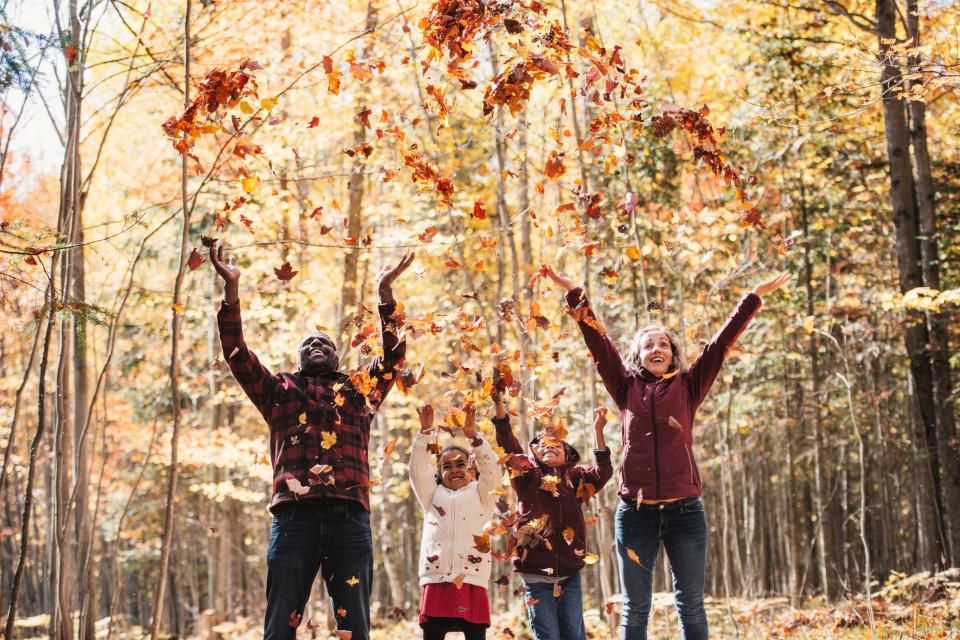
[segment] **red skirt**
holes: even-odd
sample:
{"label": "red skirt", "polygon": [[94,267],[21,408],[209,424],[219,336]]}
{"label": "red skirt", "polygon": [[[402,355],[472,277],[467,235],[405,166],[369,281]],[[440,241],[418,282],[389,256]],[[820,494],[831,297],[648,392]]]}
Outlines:
{"label": "red skirt", "polygon": [[486,589],[479,586],[465,583],[459,589],[454,583],[433,583],[424,585],[419,620],[421,627],[428,618],[436,617],[445,618],[459,618],[472,624],[490,625],[490,614],[489,603]]}

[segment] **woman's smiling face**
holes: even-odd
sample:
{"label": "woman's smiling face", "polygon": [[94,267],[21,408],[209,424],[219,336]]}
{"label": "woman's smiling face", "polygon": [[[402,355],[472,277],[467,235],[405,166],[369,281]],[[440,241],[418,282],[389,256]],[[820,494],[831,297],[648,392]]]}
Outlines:
{"label": "woman's smiling face", "polygon": [[655,376],[661,377],[668,373],[673,363],[673,353],[671,341],[665,332],[657,330],[649,330],[642,335],[640,346],[640,362],[641,366]]}

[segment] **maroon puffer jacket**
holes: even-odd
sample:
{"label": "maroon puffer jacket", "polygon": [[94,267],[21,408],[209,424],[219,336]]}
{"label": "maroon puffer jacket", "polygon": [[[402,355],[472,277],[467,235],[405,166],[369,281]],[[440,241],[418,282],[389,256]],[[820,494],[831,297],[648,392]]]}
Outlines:
{"label": "maroon puffer jacket", "polygon": [[[523,573],[565,577],[575,574],[583,567],[586,554],[586,527],[581,505],[602,488],[612,476],[613,472],[609,449],[593,451],[598,465],[589,468],[578,466],[580,455],[574,447],[564,442],[566,457],[565,464],[552,468],[537,461],[529,447],[526,454],[510,426],[509,417],[495,420],[497,444],[513,457],[507,464],[511,472],[511,484],[518,498],[519,519],[515,525],[518,544],[513,555],[513,568]],[[538,441],[538,437],[531,440],[530,447]]]}
{"label": "maroon puffer jacket", "polygon": [[745,296],[688,371],[659,379],[645,371],[639,376],[630,374],[626,369],[619,353],[602,329],[580,287],[567,292],[567,301],[574,313],[603,383],[620,411],[623,447],[619,472],[619,495],[628,500],[687,498],[701,495],[701,480],[692,451],[692,425],[695,415],[719,373],[727,352],[762,305],[760,298],[751,292]]}

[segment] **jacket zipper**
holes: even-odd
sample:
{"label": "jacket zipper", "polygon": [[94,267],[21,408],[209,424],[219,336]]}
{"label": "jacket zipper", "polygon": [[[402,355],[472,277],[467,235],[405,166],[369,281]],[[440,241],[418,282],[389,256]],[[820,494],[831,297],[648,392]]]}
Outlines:
{"label": "jacket zipper", "polygon": [[650,406],[651,417],[654,440],[655,474],[655,487],[656,491],[654,497],[658,499],[661,497],[660,492],[659,458],[658,435],[655,406],[656,398],[656,389],[659,381],[655,382],[651,393]]}
{"label": "jacket zipper", "polygon": [[690,471],[690,481],[691,485],[696,485],[694,478],[694,469],[691,452],[688,445],[684,441],[684,447],[687,454]]}

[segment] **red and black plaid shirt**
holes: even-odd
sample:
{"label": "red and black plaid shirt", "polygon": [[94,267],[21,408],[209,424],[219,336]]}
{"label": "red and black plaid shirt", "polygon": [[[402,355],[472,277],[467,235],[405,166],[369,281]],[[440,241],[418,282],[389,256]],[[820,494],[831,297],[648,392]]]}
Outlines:
{"label": "red and black plaid shirt", "polygon": [[369,511],[369,478],[368,445],[371,420],[394,382],[404,358],[406,343],[392,317],[396,304],[379,304],[383,351],[369,366],[348,375],[338,371],[317,376],[307,375],[300,372],[272,374],[244,343],[239,305],[222,302],[218,317],[221,346],[231,372],[269,425],[271,462],[273,469],[273,495],[270,507],[297,500],[335,499],[356,501]]}

